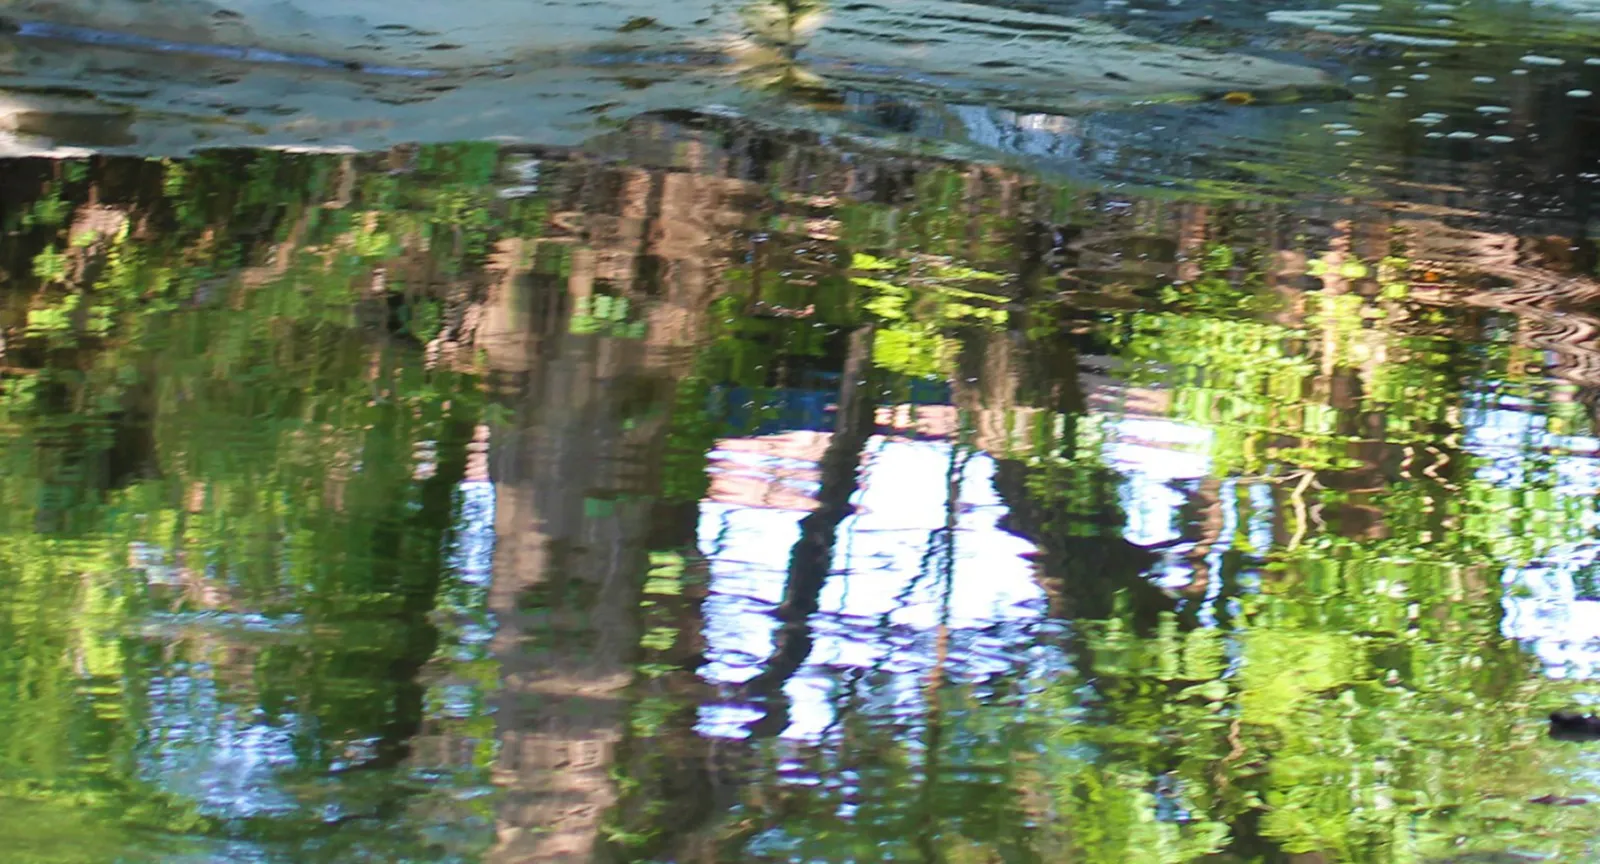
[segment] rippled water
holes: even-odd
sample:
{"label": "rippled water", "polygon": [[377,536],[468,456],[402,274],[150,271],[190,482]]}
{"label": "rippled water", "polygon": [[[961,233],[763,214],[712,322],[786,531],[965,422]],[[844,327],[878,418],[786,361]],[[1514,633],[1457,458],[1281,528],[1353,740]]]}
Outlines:
{"label": "rippled water", "polygon": [[[0,862],[94,862],[1495,862],[1600,860],[1600,754],[1546,734],[1550,709],[1600,703],[1600,215],[1600,8],[1593,5],[1042,2],[888,24],[872,3],[822,11],[874,21],[708,85],[709,54],[674,71],[661,55],[596,58],[505,79],[660,94],[639,70],[666,81],[665,94],[542,123],[598,91],[547,104],[505,89],[474,126],[397,124],[281,147],[204,149],[206,127],[225,142],[283,145],[312,126],[230,127],[104,89],[141,71],[166,99],[183,80],[296,81],[294,99],[339,93],[326,69],[250,71],[221,56],[19,28],[3,39],[0,276]],[[1094,49],[1115,32],[1119,61],[1050,93],[983,75],[919,78],[917,40],[1033,26],[1054,15]],[[1218,57],[1293,65],[1310,83],[1217,89]],[[1184,90],[1139,91],[1209,50],[1210,77]],[[98,92],[95,110],[39,83],[57,75]],[[516,140],[416,144],[494,127]],[[880,67],[840,47],[884,44]]]}

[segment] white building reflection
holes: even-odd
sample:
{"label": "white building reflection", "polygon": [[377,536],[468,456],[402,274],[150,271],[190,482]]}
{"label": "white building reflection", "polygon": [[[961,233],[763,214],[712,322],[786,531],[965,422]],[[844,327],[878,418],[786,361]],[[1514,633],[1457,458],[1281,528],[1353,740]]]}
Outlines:
{"label": "white building reflection", "polygon": [[[910,434],[874,436],[867,447],[855,512],[841,526],[830,577],[811,623],[813,648],[804,665],[784,686],[789,720],[783,738],[815,742],[835,723],[839,689],[852,676],[871,675],[880,688],[901,693],[913,711],[923,683],[938,665],[954,680],[976,680],[1003,673],[1038,645],[1048,603],[1035,574],[1034,546],[1004,529],[1005,506],[994,489],[995,459],[982,451],[970,452],[955,484],[946,481],[955,454],[946,426],[931,416],[898,425]],[[712,494],[700,507],[699,547],[709,564],[711,583],[705,610],[706,679],[729,693],[758,674],[772,652],[791,550],[819,483],[818,462],[830,439],[826,432],[801,431],[721,441],[712,455]],[[1504,634],[1527,645],[1552,677],[1600,678],[1600,520],[1593,507],[1580,507],[1581,534],[1540,550],[1532,565],[1505,567]],[[1106,413],[1101,456],[1121,476],[1127,540],[1170,549],[1150,577],[1165,588],[1182,589],[1192,573],[1182,536],[1182,513],[1189,487],[1212,474],[1212,430],[1155,417]],[[1529,405],[1469,411],[1463,448],[1481,461],[1480,476],[1504,487],[1523,486],[1535,470],[1544,472],[1552,499],[1578,506],[1600,494],[1600,440],[1551,432],[1549,416]],[[1223,508],[1222,539],[1204,554],[1214,568],[1230,545],[1241,540],[1258,552],[1273,548],[1271,485],[1261,478],[1228,478],[1221,483],[1223,500],[1248,499],[1250,506]],[[761,710],[732,698],[702,707],[699,731],[712,737],[743,737]],[[945,560],[935,537],[953,515],[953,553]],[[941,621],[950,640],[942,656],[938,644]],[[1214,580],[1206,586],[1207,599],[1220,587]]]}
{"label": "white building reflection", "polygon": [[[1531,523],[1546,506],[1560,505],[1569,510],[1571,525],[1527,567],[1504,562],[1503,633],[1532,649],[1552,678],[1600,678],[1600,547],[1600,514],[1593,505],[1600,488],[1600,439],[1563,433],[1547,415],[1516,404],[1501,403],[1476,409],[1466,416],[1465,450],[1483,460],[1477,476],[1508,492],[1517,488],[1548,496],[1549,504],[1514,502],[1525,508]],[[1509,547],[1539,542],[1540,536],[1563,526],[1526,524],[1525,536],[1500,538]]]}
{"label": "white building reflection", "polygon": [[[867,675],[890,691],[902,691],[911,711],[921,698],[920,688],[937,666],[950,679],[970,681],[1004,673],[1037,649],[1039,628],[1047,626],[1048,599],[1037,578],[1034,545],[1002,527],[1007,508],[995,488],[996,459],[987,453],[951,443],[953,426],[933,414],[953,408],[932,406],[915,409],[883,409],[880,420],[910,415],[910,422],[895,422],[910,435],[875,435],[867,445],[854,512],[840,527],[830,575],[810,624],[813,646],[805,664],[783,687],[790,707],[785,739],[817,741],[834,722],[838,688],[852,676]],[[706,664],[700,674],[729,692],[759,674],[772,652],[790,555],[819,483],[818,463],[831,436],[823,432],[800,431],[721,441],[711,455],[711,497],[701,504],[698,544],[709,565],[711,584],[705,607]],[[1178,509],[1186,499],[1178,483],[1206,476],[1210,432],[1149,417],[1109,417],[1104,457],[1126,480],[1123,490],[1130,539],[1145,544],[1178,537]],[[732,699],[701,707],[700,733],[716,737],[743,737],[760,710]],[[948,548],[941,540],[947,523],[953,530]],[[940,652],[941,624],[948,641]]]}

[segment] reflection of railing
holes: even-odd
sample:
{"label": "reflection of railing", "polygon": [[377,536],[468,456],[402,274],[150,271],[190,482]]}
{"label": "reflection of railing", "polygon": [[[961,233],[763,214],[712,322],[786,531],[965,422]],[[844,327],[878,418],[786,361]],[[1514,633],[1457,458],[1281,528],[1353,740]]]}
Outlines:
{"label": "reflection of railing", "polygon": [[[832,387],[820,386],[805,388],[729,386],[712,387],[708,412],[718,421],[723,430],[719,437],[738,437],[804,430],[830,432],[834,429],[838,391]],[[908,386],[907,397],[901,400],[915,406],[952,405],[950,385],[943,382],[913,381]],[[818,384],[827,385],[829,377],[835,383],[839,376],[817,373]]]}
{"label": "reflection of railing", "polygon": [[[895,400],[876,406],[875,433],[920,440],[950,440],[962,432],[964,423],[975,437],[973,443],[980,449],[1000,457],[1022,443],[1041,408],[1024,406],[967,409],[957,405],[949,383],[913,379]],[[778,435],[796,431],[832,432],[838,391],[826,386],[788,388],[724,385],[711,388],[706,411],[718,425],[718,438],[741,438]],[[1092,411],[1113,411],[1124,416],[1165,418],[1170,410],[1170,393],[1147,387],[1130,387],[1109,376],[1087,374],[1080,376]],[[816,372],[817,384],[823,385],[830,376]]]}

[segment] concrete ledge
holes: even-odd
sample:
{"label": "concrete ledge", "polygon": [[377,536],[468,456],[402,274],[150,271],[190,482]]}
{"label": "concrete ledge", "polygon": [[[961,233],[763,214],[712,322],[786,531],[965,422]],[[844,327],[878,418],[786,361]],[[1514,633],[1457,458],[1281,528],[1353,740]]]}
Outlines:
{"label": "concrete ledge", "polygon": [[[0,0],[0,13],[15,25],[0,41],[0,132],[10,131],[9,150],[78,144],[163,154],[221,145],[380,148],[396,142],[502,138],[552,144],[575,143],[638,112],[726,105],[751,113],[775,110],[791,121],[807,110],[804,101],[770,92],[773,82],[803,80],[821,87],[879,96],[1057,114],[1145,102],[1182,102],[1227,91],[1315,90],[1328,84],[1317,70],[1260,58],[1172,46],[1136,38],[1097,22],[941,0],[872,0],[816,6],[798,21],[787,20],[772,0],[753,0],[742,6],[705,0],[473,0],[421,3],[363,0]],[[107,117],[69,129],[51,117]]]}

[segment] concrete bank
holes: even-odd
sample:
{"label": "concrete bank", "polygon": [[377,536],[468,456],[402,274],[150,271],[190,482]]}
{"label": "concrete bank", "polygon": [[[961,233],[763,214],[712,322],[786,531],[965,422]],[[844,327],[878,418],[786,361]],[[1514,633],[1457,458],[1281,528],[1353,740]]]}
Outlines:
{"label": "concrete bank", "polygon": [[1166,101],[1201,92],[1319,87],[1327,82],[1313,69],[1250,56],[1178,47],[1135,38],[1098,22],[939,0],[880,0],[829,5],[813,0],[799,12],[768,0],[737,5],[709,0],[462,0],[455,2],[264,0],[0,0],[9,33],[0,38],[0,122],[11,150],[72,145],[162,153],[223,144],[379,147],[395,142],[494,138],[566,144],[640,111],[725,105],[749,111],[771,102],[773,82],[800,80],[857,92],[1051,113],[1082,110],[1084,106]]}

